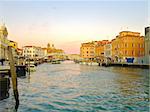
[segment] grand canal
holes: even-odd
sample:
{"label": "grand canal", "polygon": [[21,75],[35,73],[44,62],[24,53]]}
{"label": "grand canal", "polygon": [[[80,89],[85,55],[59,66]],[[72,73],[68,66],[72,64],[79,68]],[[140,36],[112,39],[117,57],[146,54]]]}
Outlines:
{"label": "grand canal", "polygon": [[[128,68],[114,67],[110,67],[104,68],[106,67],[93,66],[81,65],[69,62],[65,62],[61,64],[49,64],[47,63],[37,66],[36,71],[24,78],[18,78],[18,85],[20,97],[20,104],[17,112],[78,112],[135,112],[149,112],[149,106],[148,108],[149,102],[149,70],[147,69]],[[10,96],[7,100],[0,101],[0,112],[11,112],[14,107],[14,100],[12,90],[10,90]]]}

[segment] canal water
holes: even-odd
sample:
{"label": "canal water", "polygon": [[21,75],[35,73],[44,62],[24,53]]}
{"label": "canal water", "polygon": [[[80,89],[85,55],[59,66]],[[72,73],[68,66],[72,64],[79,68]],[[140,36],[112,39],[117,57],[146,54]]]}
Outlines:
{"label": "canal water", "polygon": [[[36,71],[32,73],[26,77],[18,79],[18,85],[20,97],[20,104],[17,112],[148,112],[149,110],[149,70],[147,69],[128,68],[116,67],[110,67],[104,68],[106,67],[92,66],[82,65],[76,64],[72,62],[65,62],[61,64],[49,64],[47,63],[37,66]],[[7,100],[0,101],[0,112],[12,112],[14,106],[14,99],[12,89],[10,91],[10,96]]]}

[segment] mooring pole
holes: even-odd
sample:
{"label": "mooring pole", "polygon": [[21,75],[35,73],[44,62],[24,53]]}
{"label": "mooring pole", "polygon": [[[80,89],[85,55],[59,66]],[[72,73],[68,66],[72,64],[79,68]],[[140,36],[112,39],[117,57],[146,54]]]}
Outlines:
{"label": "mooring pole", "polygon": [[16,102],[15,108],[17,111],[19,104],[19,95],[17,85],[17,77],[16,72],[15,65],[12,52],[12,49],[9,45],[8,48],[8,57],[10,64],[10,68],[12,83],[14,95]]}

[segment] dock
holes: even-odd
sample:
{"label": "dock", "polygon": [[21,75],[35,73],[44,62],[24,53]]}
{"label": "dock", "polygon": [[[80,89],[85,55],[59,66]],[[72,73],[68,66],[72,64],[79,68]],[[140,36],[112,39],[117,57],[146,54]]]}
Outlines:
{"label": "dock", "polygon": [[130,63],[108,63],[110,64],[103,63],[102,66],[111,67],[111,66],[122,67],[128,67],[137,68],[150,69],[150,65],[148,64],[144,64]]}

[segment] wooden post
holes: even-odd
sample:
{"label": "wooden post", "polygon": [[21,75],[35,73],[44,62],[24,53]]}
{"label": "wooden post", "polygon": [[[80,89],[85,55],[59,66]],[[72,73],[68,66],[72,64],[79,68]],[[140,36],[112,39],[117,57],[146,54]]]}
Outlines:
{"label": "wooden post", "polygon": [[8,57],[10,64],[10,68],[12,83],[14,95],[16,102],[15,108],[17,111],[19,104],[19,95],[17,85],[17,78],[15,65],[12,52],[12,49],[9,45],[8,48]]}
{"label": "wooden post", "polygon": [[30,76],[30,58],[28,56],[28,72]]}

